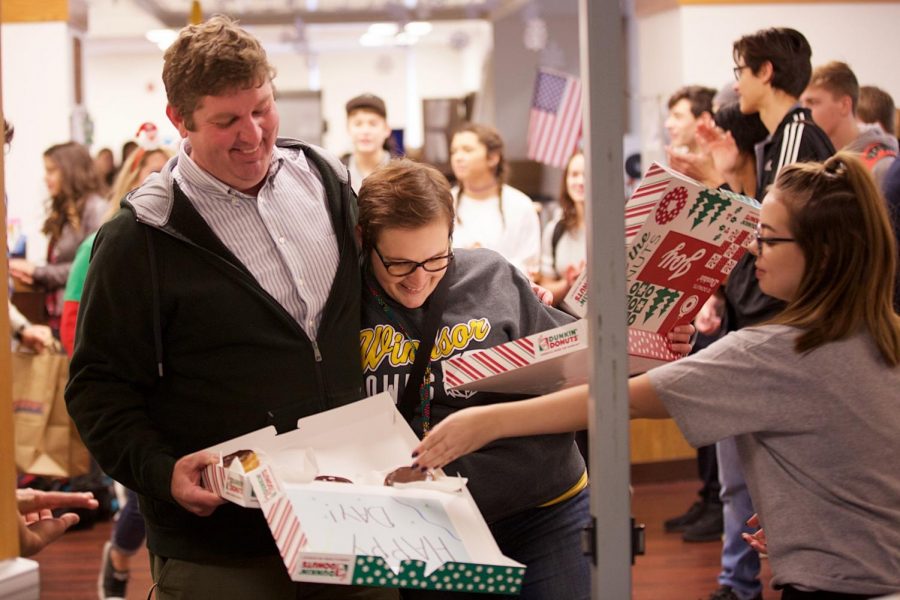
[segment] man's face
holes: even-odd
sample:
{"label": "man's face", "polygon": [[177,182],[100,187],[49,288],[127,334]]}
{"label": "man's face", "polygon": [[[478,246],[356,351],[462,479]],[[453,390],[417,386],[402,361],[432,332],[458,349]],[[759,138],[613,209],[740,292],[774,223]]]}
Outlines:
{"label": "man's face", "polygon": [[369,154],[381,151],[385,142],[390,135],[391,131],[385,119],[375,112],[363,109],[357,109],[348,116],[347,127],[355,151],[362,154]]}
{"label": "man's face", "polygon": [[837,97],[831,92],[822,87],[814,86],[808,86],[802,94],[800,99],[803,107],[810,109],[813,121],[831,138],[839,127],[841,123],[847,116],[847,108],[849,104],[844,97]]}
{"label": "man's face", "polygon": [[763,70],[769,70],[770,66],[767,62],[759,69],[759,73],[754,73],[751,67],[747,65],[742,56],[737,61],[735,68],[736,83],[734,84],[734,88],[739,97],[739,107],[742,114],[751,114],[759,111],[765,96],[766,90],[766,85],[763,79]]}
{"label": "man's face", "polygon": [[691,111],[690,101],[686,98],[682,98],[669,109],[668,117],[665,122],[665,127],[670,139],[670,145],[677,147],[692,147],[695,142],[695,136],[698,119]]}
{"label": "man's face", "polygon": [[234,189],[252,194],[257,192],[267,175],[279,126],[279,118],[270,81],[259,86],[230,91],[216,96],[203,96],[193,113],[194,131],[188,130],[183,119],[171,105],[167,109],[167,114],[183,138],[187,138],[191,146],[191,157],[195,163],[211,175]]}

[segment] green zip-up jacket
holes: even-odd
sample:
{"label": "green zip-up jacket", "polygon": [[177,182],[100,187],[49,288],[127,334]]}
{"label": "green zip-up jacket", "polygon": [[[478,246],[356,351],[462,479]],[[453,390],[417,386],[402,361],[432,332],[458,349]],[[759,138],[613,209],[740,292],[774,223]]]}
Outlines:
{"label": "green zip-up jacket", "polygon": [[177,186],[172,175],[174,161],[123,200],[122,209],[97,235],[84,288],[66,401],[84,442],[105,472],[140,495],[150,551],[160,556],[197,561],[213,557],[250,557],[278,552],[261,512],[226,503],[207,518],[191,514],[173,500],[170,489],[174,463],[182,456],[271,424],[282,430],[295,426],[297,419],[360,399],[362,379],[358,347],[360,315],[360,278],[355,238],[356,204],[345,168],[336,160],[298,141],[278,140],[279,147],[300,147],[321,175],[341,257],[316,340],[310,340],[298,323],[273,299],[217,237]]}

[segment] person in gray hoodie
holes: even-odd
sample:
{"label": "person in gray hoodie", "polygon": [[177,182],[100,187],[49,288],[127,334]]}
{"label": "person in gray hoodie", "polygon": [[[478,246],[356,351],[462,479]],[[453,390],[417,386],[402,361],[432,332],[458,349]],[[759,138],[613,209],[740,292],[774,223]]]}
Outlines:
{"label": "person in gray hoodie", "polygon": [[[487,348],[572,322],[574,318],[540,302],[526,276],[494,250],[452,248],[454,216],[451,189],[445,178],[435,168],[401,159],[378,170],[365,179],[359,194],[359,232],[363,254],[362,327],[360,340],[366,395],[390,391],[402,407],[411,403],[411,426],[420,437],[448,416],[467,407],[487,405],[524,398],[520,395],[450,390],[444,379],[440,361],[468,350]],[[447,465],[447,472],[468,477],[468,486],[503,554],[528,566],[520,598],[532,600],[575,599],[590,597],[590,571],[588,559],[581,553],[579,539],[589,517],[586,467],[570,433],[502,439]],[[417,353],[433,335],[434,342],[422,375],[414,367]],[[403,592],[411,599],[442,597],[441,593]],[[454,593],[452,599],[468,597]]]}

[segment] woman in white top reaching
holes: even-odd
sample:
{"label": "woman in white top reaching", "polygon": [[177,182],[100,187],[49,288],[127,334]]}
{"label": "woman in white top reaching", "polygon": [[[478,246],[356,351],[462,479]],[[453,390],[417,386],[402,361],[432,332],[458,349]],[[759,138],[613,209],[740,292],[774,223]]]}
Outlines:
{"label": "woman in white top reaching", "polygon": [[454,245],[463,248],[485,247],[496,251],[523,272],[533,277],[540,265],[540,223],[531,199],[524,193],[504,183],[507,172],[503,141],[498,131],[487,125],[466,123],[457,130],[451,141],[451,166],[458,183],[453,189],[456,213]]}
{"label": "woman in white top reaching", "polygon": [[584,215],[585,187],[584,171],[585,163],[583,151],[578,150],[569,158],[559,198],[559,210],[555,218],[546,225],[542,239],[542,253],[540,277],[537,282],[553,294],[553,305],[557,305],[567,294],[571,286],[584,268],[586,255],[586,244]]}

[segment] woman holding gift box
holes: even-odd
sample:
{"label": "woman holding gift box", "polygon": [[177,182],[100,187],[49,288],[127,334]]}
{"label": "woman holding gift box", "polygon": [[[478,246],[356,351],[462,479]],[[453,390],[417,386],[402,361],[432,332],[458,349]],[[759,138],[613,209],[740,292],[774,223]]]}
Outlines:
{"label": "woman holding gift box", "polygon": [[[451,249],[454,224],[453,200],[449,184],[439,172],[428,166],[400,159],[368,176],[359,193],[359,228],[364,258],[361,347],[367,395],[392,390],[401,407],[413,406],[411,424],[420,437],[457,410],[522,398],[492,393],[447,391],[442,380],[441,360],[465,351],[493,346],[571,322],[573,318],[539,302],[524,274],[495,252],[485,249]],[[588,520],[587,473],[570,432],[556,434],[502,439],[446,466],[448,473],[468,477],[468,486],[504,555],[528,565],[521,598],[545,600],[587,598],[590,591],[590,569],[579,545],[580,533]],[[404,592],[414,598],[433,598],[431,594]],[[421,350],[423,359],[417,371],[415,358]],[[682,334],[678,339],[685,341],[690,334]]]}
{"label": "woman holding gift box", "polygon": [[[900,387],[900,319],[891,306],[897,249],[886,209],[866,168],[850,153],[841,153],[823,163],[796,164],[784,168],[763,203],[757,240],[756,274],[762,292],[787,302],[786,309],[767,323],[732,333],[704,351],[629,380],[632,418],[673,418],[695,447],[735,435],[740,457],[762,523],[775,586],[784,588],[782,598],[870,598],[900,591],[900,414],[897,391]],[[456,413],[434,429],[417,450],[419,464],[434,467],[501,437],[566,431],[586,426],[588,388],[581,386],[525,402],[480,407]],[[761,534],[744,538],[759,549]]]}

